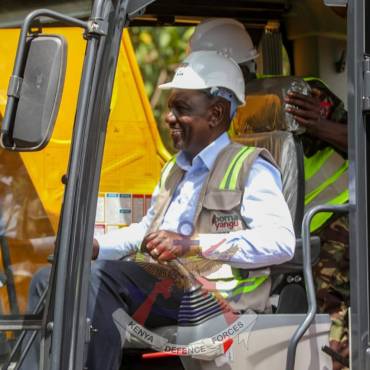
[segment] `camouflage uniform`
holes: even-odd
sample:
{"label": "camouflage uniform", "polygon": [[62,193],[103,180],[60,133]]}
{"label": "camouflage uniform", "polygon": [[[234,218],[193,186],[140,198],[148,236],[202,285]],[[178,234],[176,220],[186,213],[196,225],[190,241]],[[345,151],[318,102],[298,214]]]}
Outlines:
{"label": "camouflage uniform", "polygon": [[[332,324],[330,332],[330,347],[336,351],[344,357],[348,357],[348,323],[349,291],[349,227],[348,216],[343,216],[339,218],[334,218],[317,233],[320,237],[321,241],[321,251],[319,263],[315,266],[314,275],[316,284],[318,304],[320,312],[330,313]],[[322,106],[323,114],[327,119],[345,124],[347,123],[347,113],[344,108],[343,103],[324,85],[319,81],[315,80],[309,82],[312,88],[317,88],[323,92]],[[304,144],[306,155],[309,155],[317,150],[321,149],[328,144],[311,137],[305,137]],[[348,369],[337,364],[333,368],[335,369]],[[345,158],[347,153],[341,153]]]}
{"label": "camouflage uniform", "polygon": [[345,357],[348,347],[348,318],[349,296],[349,246],[348,217],[344,216],[333,221],[319,233],[321,241],[321,251],[320,260],[315,268],[314,273],[317,290],[317,296],[320,312],[330,313],[332,324],[330,334],[331,347]]}

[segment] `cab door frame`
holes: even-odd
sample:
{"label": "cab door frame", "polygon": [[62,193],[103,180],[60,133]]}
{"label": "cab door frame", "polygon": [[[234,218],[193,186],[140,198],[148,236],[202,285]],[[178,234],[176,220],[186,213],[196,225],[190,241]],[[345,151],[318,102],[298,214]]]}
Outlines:
{"label": "cab door frame", "polygon": [[104,146],[115,74],[123,30],[130,18],[143,10],[147,4],[155,0],[95,0],[90,19],[92,32],[85,35],[87,43],[73,134],[71,151],[66,178],[66,186],[56,244],[56,250],[49,288],[50,295],[47,300],[42,329],[40,370],[77,370],[83,368],[85,348],[93,331],[89,321],[86,317],[94,226]]}
{"label": "cab door frame", "polygon": [[[122,31],[123,27],[127,20],[127,7],[133,3],[141,1],[119,0],[95,0],[99,5],[94,11],[103,15],[103,6],[112,6],[114,10],[106,18],[110,20],[105,47],[98,51],[98,58],[111,57],[111,63],[102,63],[94,79],[96,84],[93,88],[97,94],[90,98],[86,121],[76,122],[74,141],[82,140],[72,150],[61,228],[60,236],[57,249],[61,252],[57,259],[57,268],[52,291],[58,292],[50,307],[54,310],[47,321],[53,323],[51,355],[51,370],[69,370],[82,368],[83,358],[81,353],[90,329],[85,319],[86,313],[89,261],[91,254],[94,218],[105,132],[109,111],[109,104],[119,46],[120,35],[114,34],[113,29]],[[370,369],[369,314],[369,199],[370,148],[368,127],[370,122],[368,114],[364,112],[364,98],[366,90],[364,75],[364,59],[366,54],[370,55],[370,27],[366,21],[370,13],[370,0],[348,0],[348,103],[350,179],[350,250],[351,270],[350,274],[351,288],[351,369]],[[85,136],[78,132],[87,129]],[[108,46],[112,46],[113,41],[114,47],[108,52]],[[76,288],[76,277],[79,284]],[[72,224],[72,216],[76,223]]]}
{"label": "cab door frame", "polygon": [[349,0],[347,11],[348,79],[348,119],[349,141],[349,157],[350,223],[350,282],[351,300],[350,319],[351,335],[350,339],[351,357],[351,369],[370,369],[369,314],[369,296],[370,292],[369,275],[369,219],[370,199],[369,195],[370,187],[369,181],[370,169],[370,119],[369,112],[364,111],[366,101],[364,98],[368,89],[364,77],[365,56],[370,54],[370,22],[368,21],[370,13],[370,0]]}

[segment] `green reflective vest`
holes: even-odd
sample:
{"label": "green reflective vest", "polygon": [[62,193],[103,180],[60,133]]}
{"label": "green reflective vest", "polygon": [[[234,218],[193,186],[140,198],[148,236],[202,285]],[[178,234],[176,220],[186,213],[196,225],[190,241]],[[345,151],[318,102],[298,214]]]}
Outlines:
{"label": "green reflective vest", "polygon": [[[274,163],[270,154],[263,149],[259,149],[252,147],[243,146],[236,143],[231,143],[217,158],[215,166],[211,171],[209,179],[205,185],[207,189],[218,189],[217,197],[212,198],[213,203],[209,202],[206,207],[213,209],[220,210],[228,204],[228,200],[233,193],[240,195],[244,189],[245,179],[254,160],[258,155],[262,155],[267,159]],[[211,291],[215,291],[226,299],[236,302],[243,300],[242,295],[253,292],[264,284],[269,276],[269,269],[265,268],[252,271],[246,276],[242,270],[236,269],[225,263],[216,268],[211,268],[209,272],[204,272],[199,275],[206,279],[206,288]],[[172,157],[165,165],[162,171],[159,188],[164,192],[168,189],[174,191],[182,176],[181,173],[176,174],[183,171],[176,165],[176,157]],[[202,257],[188,257],[183,263],[189,270],[198,275],[197,270],[201,271],[203,267],[199,267],[206,261],[207,266],[213,262]],[[200,212],[197,224],[197,232],[212,232],[210,227],[211,215]],[[200,197],[200,208],[203,209],[204,198]],[[163,205],[157,204],[158,210],[163,209]],[[167,193],[166,199],[171,198],[171,193]],[[238,202],[235,207],[240,211],[240,205]],[[242,224],[236,227],[243,228]],[[232,231],[234,226],[230,226]],[[240,188],[243,183],[243,189]],[[217,267],[220,264],[216,262]],[[192,266],[196,269],[192,270]]]}
{"label": "green reflective vest", "polygon": [[[305,213],[315,206],[324,204],[329,205],[338,205],[346,203],[349,199],[348,182],[348,161],[346,160],[332,148],[328,146],[323,150],[318,151],[310,158],[304,157],[305,183]],[[320,228],[331,218],[332,213],[321,213],[314,216],[311,225],[311,232],[317,231]],[[307,82],[314,81],[318,81],[326,86],[320,79],[313,77],[308,77],[303,79]],[[257,78],[264,78],[277,77],[279,76],[258,75]],[[230,130],[230,135],[236,135],[232,124]]]}
{"label": "green reflective vest", "polygon": [[[311,158],[304,157],[305,179],[305,213],[313,207],[320,204],[333,205],[340,205],[349,202],[348,177],[348,160],[346,160],[334,149],[329,146],[324,149],[317,151]],[[333,213],[322,213],[315,215],[311,223],[311,232],[318,231],[331,217]],[[303,79],[307,82],[314,81],[318,81],[326,88],[326,84],[320,79],[313,77],[308,77]]]}
{"label": "green reflective vest", "polygon": [[[317,205],[325,204],[330,205],[338,205],[346,203],[349,199],[348,180],[348,161],[330,147],[326,147],[325,149],[317,151],[313,156],[304,158],[305,180],[305,213]],[[327,212],[318,214],[313,219],[311,225],[311,232],[316,231],[328,221],[333,214]]]}

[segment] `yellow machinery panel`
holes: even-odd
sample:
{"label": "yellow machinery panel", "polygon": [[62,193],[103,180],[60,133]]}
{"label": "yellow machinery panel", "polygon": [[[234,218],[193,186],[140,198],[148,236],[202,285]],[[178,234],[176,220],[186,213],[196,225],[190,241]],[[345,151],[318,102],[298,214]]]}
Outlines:
{"label": "yellow machinery panel", "polygon": [[[47,28],[43,33],[63,35],[68,43],[68,54],[65,84],[60,108],[55,128],[49,144],[43,151],[31,153],[10,153],[0,149],[0,221],[0,236],[10,251],[11,264],[16,289],[17,303],[21,311],[25,309],[28,285],[33,273],[46,262],[46,256],[52,252],[52,236],[56,233],[64,190],[61,180],[67,169],[73,126],[86,42],[83,38],[81,29],[73,28]],[[161,141],[148,99],[145,92],[141,76],[127,31],[124,31],[113,92],[110,117],[108,125],[100,187],[101,193],[151,194],[159,177],[161,166],[170,157]],[[0,111],[3,115],[6,103],[8,82],[12,71],[19,34],[19,29],[0,30]],[[3,286],[0,290],[3,311],[9,312],[8,294]]]}

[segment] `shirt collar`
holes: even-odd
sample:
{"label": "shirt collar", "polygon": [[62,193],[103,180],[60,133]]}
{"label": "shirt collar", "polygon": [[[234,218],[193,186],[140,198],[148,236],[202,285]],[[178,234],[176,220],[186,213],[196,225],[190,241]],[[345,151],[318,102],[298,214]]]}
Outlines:
{"label": "shirt collar", "polygon": [[193,162],[194,163],[190,163],[183,151],[179,152],[176,157],[176,163],[179,167],[185,171],[188,171],[192,166],[197,165],[197,166],[201,163],[206,166],[209,171],[212,167],[218,155],[230,142],[228,134],[226,132],[221,135],[215,140],[194,157]]}

